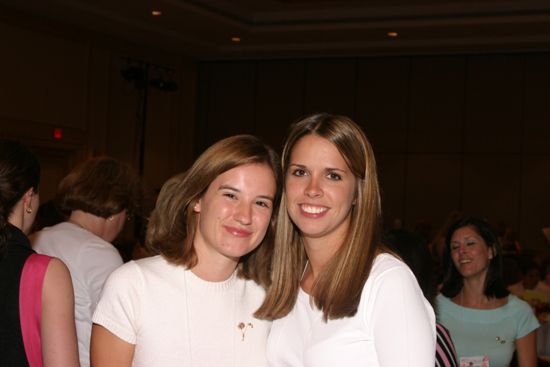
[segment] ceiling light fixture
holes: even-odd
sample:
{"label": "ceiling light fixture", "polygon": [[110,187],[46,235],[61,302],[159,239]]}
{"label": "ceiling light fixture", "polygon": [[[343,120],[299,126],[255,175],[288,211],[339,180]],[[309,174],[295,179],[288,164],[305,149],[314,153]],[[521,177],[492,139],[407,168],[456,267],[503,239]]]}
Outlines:
{"label": "ceiling light fixture", "polygon": [[237,43],[241,41],[241,38],[239,37],[231,37],[231,41]]}
{"label": "ceiling light fixture", "polygon": [[387,36],[390,37],[394,38],[399,36],[398,32],[392,31],[388,32],[387,31]]}
{"label": "ceiling light fixture", "polygon": [[154,16],[158,16],[162,15],[162,11],[158,10],[154,10],[150,13]]}

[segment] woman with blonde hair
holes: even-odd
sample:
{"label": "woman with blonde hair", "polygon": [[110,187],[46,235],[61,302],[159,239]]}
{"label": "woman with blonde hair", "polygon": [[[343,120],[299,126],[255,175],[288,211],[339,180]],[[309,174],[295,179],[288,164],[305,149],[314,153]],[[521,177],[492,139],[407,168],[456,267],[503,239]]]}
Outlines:
{"label": "woman with blonde hair", "polygon": [[118,366],[226,366],[231,367],[266,366],[265,347],[270,324],[252,316],[264,299],[264,288],[269,282],[269,265],[272,248],[272,211],[277,208],[279,173],[276,153],[258,139],[249,135],[239,135],[219,141],[204,152],[189,170],[168,180],[161,190],[147,230],[146,245],[160,255],[129,262],[113,273],[107,282],[101,299],[94,315],[91,352],[93,367]]}
{"label": "woman with blonde hair", "polygon": [[58,259],[36,254],[32,249],[29,241],[26,236],[32,226],[39,204],[39,195],[40,165],[35,156],[25,147],[17,142],[0,139],[0,309],[2,313],[0,320],[0,366],[61,367],[74,367],[79,366],[74,316],[74,301],[70,275],[66,266]]}
{"label": "woman with blonde hair", "polygon": [[433,366],[435,353],[435,318],[432,308],[424,298],[413,274],[404,263],[384,250],[380,243],[380,198],[374,157],[370,144],[359,127],[347,117],[316,113],[293,125],[283,150],[282,162],[285,181],[278,221],[272,269],[272,284],[256,316],[274,320],[267,347],[268,359],[270,366],[349,366],[392,366]]}

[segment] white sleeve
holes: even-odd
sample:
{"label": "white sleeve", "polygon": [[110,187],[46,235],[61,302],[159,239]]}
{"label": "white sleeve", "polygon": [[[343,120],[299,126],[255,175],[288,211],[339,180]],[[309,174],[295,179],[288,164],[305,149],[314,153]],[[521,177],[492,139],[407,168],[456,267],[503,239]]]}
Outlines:
{"label": "white sleeve", "polygon": [[364,320],[372,326],[375,347],[380,367],[423,367],[435,365],[435,346],[436,342],[435,317],[433,309],[425,299],[422,292],[417,283],[416,279],[409,269],[404,266],[397,266],[386,270],[377,277],[370,293],[372,311],[370,320]]}
{"label": "white sleeve", "polygon": [[123,340],[132,344],[136,344],[137,335],[139,328],[139,319],[141,302],[141,297],[140,290],[143,283],[138,266],[132,261],[114,271],[109,277],[103,288],[99,302],[93,316],[93,323],[103,326],[112,333]]}

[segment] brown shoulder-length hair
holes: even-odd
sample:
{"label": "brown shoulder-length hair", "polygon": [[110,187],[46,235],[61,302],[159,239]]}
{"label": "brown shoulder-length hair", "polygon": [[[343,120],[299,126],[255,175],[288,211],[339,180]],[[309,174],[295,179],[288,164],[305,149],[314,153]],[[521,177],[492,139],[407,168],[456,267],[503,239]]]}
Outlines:
{"label": "brown shoulder-length hair", "polygon": [[[210,184],[221,174],[236,167],[247,164],[265,164],[272,170],[276,183],[277,193],[273,205],[274,214],[278,207],[281,180],[277,153],[259,139],[251,135],[237,135],[219,141],[202,153],[190,169],[171,178],[164,184],[157,199],[156,206],[150,218],[146,238],[146,244],[149,249],[164,256],[169,262],[191,268],[197,264],[197,257],[193,244],[197,223],[197,216],[193,209],[195,203],[207,190]],[[247,279],[251,279],[266,287],[270,282],[269,272],[273,241],[274,219],[272,215],[271,223],[261,244],[252,252],[241,258],[239,269],[239,276]]]}
{"label": "brown shoulder-length hair", "polygon": [[86,160],[75,167],[59,184],[56,196],[56,202],[65,215],[75,210],[80,210],[101,217],[106,218],[125,210],[133,212],[139,208],[142,197],[142,189],[141,182],[133,169],[128,165],[110,157],[97,157]]}
{"label": "brown shoulder-length hair", "polygon": [[[323,113],[309,116],[293,125],[285,144],[282,156],[282,169],[286,175],[293,147],[305,135],[316,135],[326,139],[335,145],[357,180],[356,204],[351,208],[351,221],[346,238],[334,256],[325,266],[315,282],[312,295],[315,305],[323,311],[325,320],[353,316],[357,311],[363,287],[369,275],[375,256],[381,250],[380,237],[380,227],[381,207],[375,160],[371,146],[360,127],[347,117]],[[260,309],[256,312],[256,316],[267,319],[278,319],[288,314],[295,305],[302,275],[307,259],[298,228],[292,223],[287,212],[284,188],[277,219],[278,223],[272,266],[272,284]]]}

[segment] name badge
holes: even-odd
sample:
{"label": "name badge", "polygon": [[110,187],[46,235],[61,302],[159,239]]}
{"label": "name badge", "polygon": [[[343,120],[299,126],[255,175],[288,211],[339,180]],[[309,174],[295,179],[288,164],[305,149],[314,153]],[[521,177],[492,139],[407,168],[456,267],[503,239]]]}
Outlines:
{"label": "name badge", "polygon": [[487,356],[472,356],[468,357],[461,357],[460,360],[460,367],[490,367],[489,361],[489,357]]}

